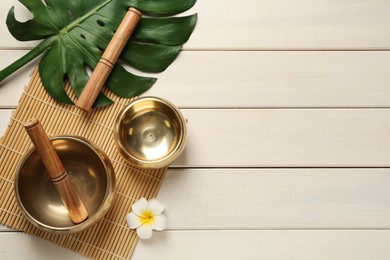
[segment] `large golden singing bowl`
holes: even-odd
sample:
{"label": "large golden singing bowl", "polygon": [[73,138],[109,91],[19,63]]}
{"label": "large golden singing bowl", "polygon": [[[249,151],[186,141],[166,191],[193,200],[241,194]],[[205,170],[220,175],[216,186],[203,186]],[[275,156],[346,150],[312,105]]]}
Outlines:
{"label": "large golden singing bowl", "polygon": [[71,220],[68,213],[61,200],[36,150],[32,149],[23,157],[16,174],[14,185],[17,202],[25,216],[32,224],[41,229],[54,233],[66,234],[78,232],[84,230],[94,224],[104,216],[108,211],[114,196],[115,182],[115,174],[111,163],[106,155],[98,148],[86,140],[78,137],[66,136],[60,136],[50,139],[71,179],[89,215],[88,219],[78,224],[74,224]]}
{"label": "large golden singing bowl", "polygon": [[185,145],[187,132],[186,127],[186,120],[176,106],[166,100],[154,97],[143,97],[135,100],[127,105],[120,113],[117,118],[114,129],[114,136],[118,149],[125,158],[130,161],[141,167],[148,168],[161,168],[169,165],[180,155],[183,150]]}

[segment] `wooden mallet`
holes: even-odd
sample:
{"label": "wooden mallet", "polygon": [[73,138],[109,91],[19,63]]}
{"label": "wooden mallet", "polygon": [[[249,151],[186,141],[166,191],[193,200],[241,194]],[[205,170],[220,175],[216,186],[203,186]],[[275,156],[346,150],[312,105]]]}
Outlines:
{"label": "wooden mallet", "polygon": [[105,83],[110,74],[122,51],[134,30],[140,19],[142,15],[140,11],[134,8],[129,8],[129,9],[118,28],[103,54],[95,69],[76,103],[76,107],[77,107],[86,112],[89,112]]}
{"label": "wooden mallet", "polygon": [[76,224],[81,222],[88,218],[88,213],[83,204],[73,184],[70,180],[68,174],[63,165],[59,157],[38,119],[33,118],[27,121],[24,126],[38,153],[53,183],[56,188],[61,199],[69,214],[70,219]]}

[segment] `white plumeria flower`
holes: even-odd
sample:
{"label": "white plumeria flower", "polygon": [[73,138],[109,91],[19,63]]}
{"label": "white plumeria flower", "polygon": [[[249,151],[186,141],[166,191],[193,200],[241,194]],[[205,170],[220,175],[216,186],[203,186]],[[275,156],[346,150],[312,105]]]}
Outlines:
{"label": "white plumeria flower", "polygon": [[132,206],[132,212],[125,217],[130,228],[136,229],[137,235],[142,239],[149,239],[152,237],[153,229],[159,231],[163,231],[166,227],[167,221],[165,216],[161,214],[164,210],[165,206],[156,199],[152,199],[148,202],[145,198],[142,198],[136,202]]}

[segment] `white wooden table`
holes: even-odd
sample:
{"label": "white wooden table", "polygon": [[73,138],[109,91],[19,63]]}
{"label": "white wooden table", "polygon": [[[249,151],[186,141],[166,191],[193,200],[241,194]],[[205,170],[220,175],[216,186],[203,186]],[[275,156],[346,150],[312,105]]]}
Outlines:
{"label": "white wooden table", "polygon": [[[185,152],[169,171],[158,198],[166,205],[166,214],[169,219],[168,230],[155,234],[152,240],[139,242],[133,256],[134,259],[287,259],[292,260],[317,259],[365,259],[390,260],[390,127],[390,0],[243,0],[238,3],[232,0],[199,0],[190,13],[199,12],[199,20],[195,32],[177,61],[165,72],[158,76],[159,80],[147,94],[163,97],[177,104],[189,120],[188,145]],[[0,236],[0,259],[83,259],[74,253],[33,237],[1,227]],[[0,69],[27,52],[35,43],[22,43],[13,39],[6,29],[5,18],[11,5],[15,5],[18,18],[27,19],[27,11],[15,0],[0,0]],[[0,133],[4,132],[8,121],[28,80],[34,64],[30,64],[0,86]]]}

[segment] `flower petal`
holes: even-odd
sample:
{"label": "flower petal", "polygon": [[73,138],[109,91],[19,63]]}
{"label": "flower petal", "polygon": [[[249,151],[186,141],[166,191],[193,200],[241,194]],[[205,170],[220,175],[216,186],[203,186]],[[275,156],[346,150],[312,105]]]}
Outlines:
{"label": "flower petal", "polygon": [[133,229],[138,227],[142,225],[143,222],[142,222],[140,217],[135,214],[133,213],[135,212],[130,212],[132,213],[127,214],[126,219],[128,226]]}
{"label": "flower petal", "polygon": [[152,199],[151,201],[150,199],[148,206],[148,210],[152,212],[154,214],[158,214],[162,213],[165,208],[165,206],[156,199]]}
{"label": "flower petal", "polygon": [[148,205],[148,201],[145,198],[141,198],[132,205],[132,209],[135,214],[139,216],[143,216],[143,214],[147,209]]}
{"label": "flower petal", "polygon": [[154,221],[152,223],[152,228],[158,231],[161,231],[165,229],[167,225],[167,219],[164,215],[160,214],[155,214],[154,217]]}
{"label": "flower petal", "polygon": [[152,226],[150,225],[142,225],[137,228],[137,235],[142,239],[149,239],[152,237],[153,229],[152,231]]}

